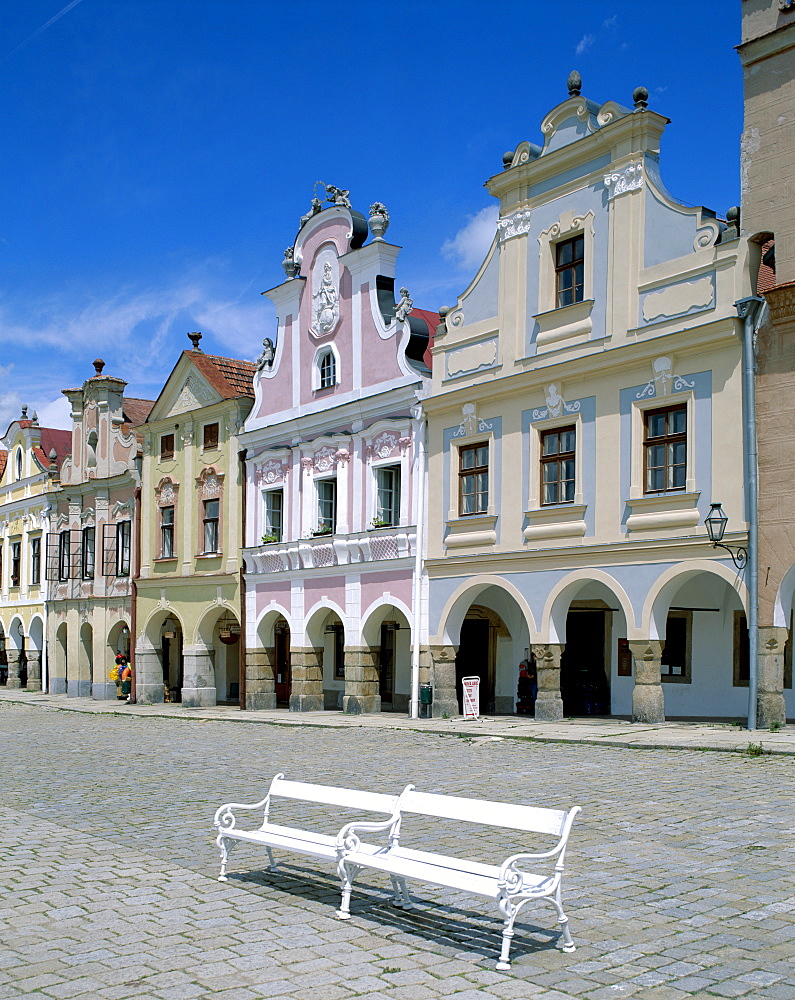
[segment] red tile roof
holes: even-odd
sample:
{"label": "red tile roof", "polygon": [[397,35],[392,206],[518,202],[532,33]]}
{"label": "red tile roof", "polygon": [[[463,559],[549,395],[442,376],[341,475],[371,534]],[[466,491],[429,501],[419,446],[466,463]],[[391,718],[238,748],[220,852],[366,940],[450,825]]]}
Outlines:
{"label": "red tile roof", "polygon": [[2,477],[4,471],[6,466],[8,456],[8,452],[4,451],[0,451],[0,477]]}
{"label": "red tile roof", "polygon": [[54,448],[57,456],[56,460],[59,471],[64,459],[71,453],[72,431],[49,428],[41,428],[41,447],[33,447],[33,453],[43,470],[48,470],[50,462],[49,453]]}
{"label": "red tile roof", "polygon": [[254,398],[253,377],[256,371],[256,363],[206,354],[200,351],[187,350],[183,352],[224,400],[241,396]]}
{"label": "red tile roof", "polygon": [[145,422],[148,415],[154,405],[154,401],[129,397],[124,397],[123,402],[123,414],[125,422],[134,427],[141,425]]}
{"label": "red tile roof", "polygon": [[[774,268],[769,265],[762,262],[759,268],[757,280],[757,294],[766,292],[776,286],[776,274]],[[770,248],[774,246],[774,240],[770,240],[760,247],[763,256]]]}

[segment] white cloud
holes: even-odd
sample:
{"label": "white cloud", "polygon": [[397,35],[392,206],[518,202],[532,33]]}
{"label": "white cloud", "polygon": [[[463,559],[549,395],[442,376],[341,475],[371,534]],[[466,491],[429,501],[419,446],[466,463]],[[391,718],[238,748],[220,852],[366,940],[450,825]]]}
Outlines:
{"label": "white cloud", "polygon": [[595,41],[595,35],[591,34],[585,34],[578,43],[575,49],[576,55],[581,56],[592,47]]}
{"label": "white cloud", "polygon": [[444,257],[453,262],[463,270],[472,271],[480,266],[494,238],[498,216],[498,205],[489,205],[469,217],[465,225],[451,238],[442,245],[441,250]]}
{"label": "white cloud", "polygon": [[614,15],[609,18],[603,21],[602,28],[612,28],[616,26],[618,21],[618,15]]}
{"label": "white cloud", "polygon": [[39,422],[41,426],[72,430],[71,409],[68,399],[62,395],[61,397],[44,404],[38,411]]}

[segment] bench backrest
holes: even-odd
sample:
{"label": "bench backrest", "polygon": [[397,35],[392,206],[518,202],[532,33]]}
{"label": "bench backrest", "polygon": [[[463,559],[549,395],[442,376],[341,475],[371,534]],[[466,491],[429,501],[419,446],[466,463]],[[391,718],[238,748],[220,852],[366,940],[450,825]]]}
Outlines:
{"label": "bench backrest", "polygon": [[422,792],[407,789],[400,797],[399,806],[401,812],[437,817],[544,834],[561,837],[569,814],[565,811]]}
{"label": "bench backrest", "polygon": [[352,789],[286,780],[279,774],[274,777],[269,790],[270,798],[276,797],[324,804],[363,811],[391,814],[395,812],[399,796]]}

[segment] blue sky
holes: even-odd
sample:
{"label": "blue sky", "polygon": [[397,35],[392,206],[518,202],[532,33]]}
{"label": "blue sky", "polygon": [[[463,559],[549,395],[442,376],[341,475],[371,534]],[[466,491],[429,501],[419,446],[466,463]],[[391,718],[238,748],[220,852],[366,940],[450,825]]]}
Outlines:
{"label": "blue sky", "polygon": [[4,139],[0,173],[0,435],[26,402],[50,426],[68,426],[61,389],[82,384],[98,355],[106,360],[106,372],[128,380],[128,395],[155,398],[193,330],[202,330],[207,352],[253,359],[274,327],[273,312],[260,292],[283,281],[282,252],[292,242],[317,180],[350,189],[353,206],[363,211],[380,199],[392,214],[388,240],[402,246],[397,277],[421,308],[452,304],[471,278],[493,231],[493,201],[482,184],[501,169],[502,154],[525,139],[540,142],[540,120],[567,96],[566,77],[575,67],[582,74],[585,97],[630,105],[634,87],[648,87],[651,108],[672,119],[662,142],[662,173],[669,191],[686,203],[706,205],[721,214],[739,199],[739,138],[742,126],[742,87],[738,55],[740,2],[596,0],[577,5],[565,0],[349,0],[337,4],[311,0],[4,0],[0,4],[0,133]]}

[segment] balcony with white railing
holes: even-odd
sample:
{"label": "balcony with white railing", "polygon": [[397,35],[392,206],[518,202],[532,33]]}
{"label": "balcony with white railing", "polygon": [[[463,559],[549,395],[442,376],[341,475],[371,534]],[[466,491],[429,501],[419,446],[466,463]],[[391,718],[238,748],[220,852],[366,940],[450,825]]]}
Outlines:
{"label": "balcony with white railing", "polygon": [[408,558],[414,556],[416,543],[416,526],[385,527],[347,534],[328,534],[284,542],[270,542],[244,549],[247,572],[258,574],[266,574]]}

